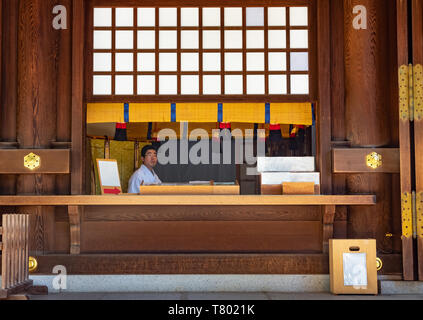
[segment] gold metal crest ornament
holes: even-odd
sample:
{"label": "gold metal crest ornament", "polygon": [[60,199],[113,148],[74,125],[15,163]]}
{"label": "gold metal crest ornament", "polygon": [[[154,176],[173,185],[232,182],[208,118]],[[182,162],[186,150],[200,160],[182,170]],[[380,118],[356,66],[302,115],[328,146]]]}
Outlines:
{"label": "gold metal crest ornament", "polygon": [[367,166],[373,169],[376,169],[382,166],[382,155],[379,154],[375,152],[371,153],[372,154],[367,155],[366,160]]}
{"label": "gold metal crest ornament", "polygon": [[31,153],[24,157],[24,166],[29,169],[32,170],[34,170],[40,167],[41,163],[41,157],[33,153]]}
{"label": "gold metal crest ornament", "polygon": [[38,263],[36,259],[33,257],[29,257],[29,272],[32,273],[36,271],[38,267]]}
{"label": "gold metal crest ornament", "polygon": [[377,271],[380,271],[383,267],[383,263],[381,259],[379,258],[377,258],[376,261],[377,267]]}

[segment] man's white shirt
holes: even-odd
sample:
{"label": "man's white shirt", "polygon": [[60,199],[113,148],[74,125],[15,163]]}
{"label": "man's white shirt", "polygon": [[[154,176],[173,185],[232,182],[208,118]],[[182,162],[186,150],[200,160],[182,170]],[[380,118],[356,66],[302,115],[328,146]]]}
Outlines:
{"label": "man's white shirt", "polygon": [[162,183],[161,181],[155,172],[150,170],[144,165],[142,165],[141,168],[136,171],[129,180],[128,193],[137,194],[141,193],[140,192],[140,188],[141,184],[146,185],[158,185]]}

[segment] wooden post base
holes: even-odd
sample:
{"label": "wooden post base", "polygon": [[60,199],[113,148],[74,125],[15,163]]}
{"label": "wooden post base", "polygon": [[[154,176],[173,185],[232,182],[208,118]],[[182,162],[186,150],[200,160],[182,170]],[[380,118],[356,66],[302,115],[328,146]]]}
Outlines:
{"label": "wooden post base", "polygon": [[28,298],[24,299],[21,297],[27,297],[28,293],[30,295],[48,295],[48,288],[44,286],[33,286],[33,280],[29,280],[19,285],[12,288],[6,289],[0,289],[0,300],[29,300],[27,299]]}

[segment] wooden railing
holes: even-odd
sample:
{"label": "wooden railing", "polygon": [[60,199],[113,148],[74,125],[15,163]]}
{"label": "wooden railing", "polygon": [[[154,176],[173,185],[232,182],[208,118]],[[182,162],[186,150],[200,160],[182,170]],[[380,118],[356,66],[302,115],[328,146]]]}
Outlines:
{"label": "wooden railing", "polygon": [[29,255],[28,251],[29,235],[29,215],[11,214],[5,214],[2,218],[2,226],[0,229],[0,233],[2,236],[2,241],[0,244],[0,249],[2,253],[2,282],[0,292],[0,299],[7,299],[10,295],[20,293],[32,287],[33,282],[29,278]]}

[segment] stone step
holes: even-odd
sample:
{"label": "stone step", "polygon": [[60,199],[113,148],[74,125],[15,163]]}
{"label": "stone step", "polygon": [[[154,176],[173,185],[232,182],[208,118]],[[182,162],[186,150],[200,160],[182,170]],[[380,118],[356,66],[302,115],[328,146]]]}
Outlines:
{"label": "stone step", "polygon": [[[50,293],[64,292],[71,293],[82,293],[99,292],[108,293],[155,292],[159,293],[172,292],[246,292],[303,293],[330,293],[330,275],[324,275],[69,275],[65,278],[66,289],[59,290],[57,286],[58,280],[57,275],[29,276],[36,286],[47,286]],[[398,281],[398,276],[378,275],[381,286],[381,294],[423,294],[423,282],[410,282]]]}

